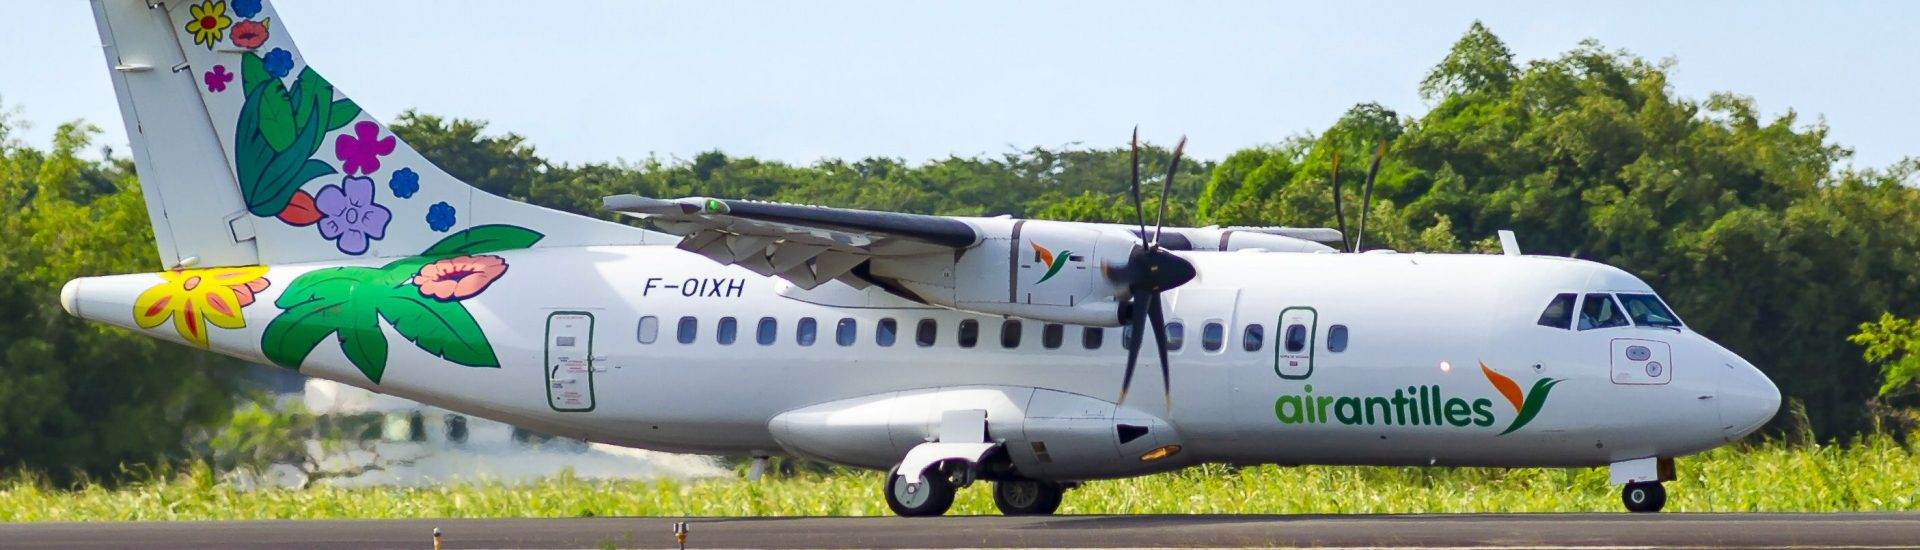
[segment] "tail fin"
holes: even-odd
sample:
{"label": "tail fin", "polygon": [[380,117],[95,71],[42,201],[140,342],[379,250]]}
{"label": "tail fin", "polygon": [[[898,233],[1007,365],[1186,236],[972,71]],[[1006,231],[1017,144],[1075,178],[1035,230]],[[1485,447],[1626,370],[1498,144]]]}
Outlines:
{"label": "tail fin", "polygon": [[267,0],[91,0],[164,265],[206,267],[288,263],[416,255],[447,236],[475,226],[500,224],[524,227],[543,235],[536,246],[672,243],[671,236],[507,200],[476,189],[432,165],[320,76],[295,46],[286,25]]}

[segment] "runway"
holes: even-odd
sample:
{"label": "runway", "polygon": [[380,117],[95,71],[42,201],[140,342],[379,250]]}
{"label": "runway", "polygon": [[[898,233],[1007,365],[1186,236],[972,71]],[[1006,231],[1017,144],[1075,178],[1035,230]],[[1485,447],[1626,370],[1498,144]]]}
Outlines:
{"label": "runway", "polygon": [[69,549],[250,549],[279,548],[330,549],[431,548],[433,528],[441,528],[445,549],[675,548],[671,523],[686,520],[691,531],[686,548],[1111,548],[1356,546],[1375,547],[1867,547],[1912,548],[1920,545],[1920,514],[1607,514],[1206,516],[1110,516],[889,518],[644,518],[78,523],[0,524],[0,548]]}

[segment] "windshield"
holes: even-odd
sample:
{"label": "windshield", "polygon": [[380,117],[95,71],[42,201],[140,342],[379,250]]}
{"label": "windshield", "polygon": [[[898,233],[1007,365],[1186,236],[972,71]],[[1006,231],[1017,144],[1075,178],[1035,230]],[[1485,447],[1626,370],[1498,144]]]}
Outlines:
{"label": "windshield", "polygon": [[1636,326],[1669,327],[1676,327],[1683,326],[1679,319],[1655,296],[1651,294],[1632,294],[1622,293],[1617,295],[1628,315]]}

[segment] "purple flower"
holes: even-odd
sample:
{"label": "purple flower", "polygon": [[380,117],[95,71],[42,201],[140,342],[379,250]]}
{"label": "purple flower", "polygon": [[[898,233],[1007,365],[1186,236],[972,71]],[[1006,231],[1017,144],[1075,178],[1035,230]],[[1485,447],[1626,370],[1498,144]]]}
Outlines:
{"label": "purple flower", "polygon": [[205,73],[203,77],[203,81],[210,92],[223,92],[234,79],[234,74],[230,72],[222,65],[216,65],[212,70]]}
{"label": "purple flower", "polygon": [[341,252],[352,255],[360,255],[367,251],[370,239],[382,239],[391,217],[389,209],[374,203],[375,184],[371,178],[347,176],[340,185],[328,185],[322,188],[315,198],[316,206],[323,218],[317,223],[323,238],[337,241],[337,247]]}
{"label": "purple flower", "polygon": [[396,139],[390,135],[384,138],[379,137],[380,129],[378,124],[370,121],[361,121],[355,125],[353,136],[342,135],[336,138],[336,157],[342,161],[342,170],[348,174],[372,174],[380,169],[380,157],[392,153],[396,147]]}

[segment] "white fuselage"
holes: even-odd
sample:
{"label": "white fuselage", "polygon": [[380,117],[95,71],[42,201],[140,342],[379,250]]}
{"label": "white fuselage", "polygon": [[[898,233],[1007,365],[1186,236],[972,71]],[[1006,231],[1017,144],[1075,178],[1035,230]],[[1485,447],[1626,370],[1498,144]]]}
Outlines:
{"label": "white fuselage", "polygon": [[[1171,354],[1171,391],[1161,385],[1156,362],[1146,359],[1123,408],[1163,419],[1177,431],[1186,451],[1179,462],[1577,466],[1696,453],[1743,436],[1772,414],[1778,395],[1753,366],[1689,329],[1642,327],[1572,330],[1538,325],[1542,310],[1557,293],[1652,292],[1625,272],[1599,264],[1560,258],[1474,255],[1231,253],[1187,253],[1201,277],[1169,293],[1169,321],[1183,325],[1184,344]],[[493,341],[500,368],[452,365],[413,346],[395,344],[383,379],[372,385],[335,346],[320,344],[305,361],[300,372],[563,435],[636,447],[700,453],[781,453],[769,422],[782,412],[865,396],[949,387],[1011,387],[1050,390],[1111,402],[1118,396],[1126,355],[1120,328],[1061,327],[1057,349],[1042,322],[1020,321],[1017,346],[1003,347],[1003,318],[916,305],[873,288],[860,290],[835,282],[810,291],[666,246],[520,249],[498,253],[513,267],[489,292],[465,304]],[[149,274],[82,279],[69,286],[63,300],[75,315],[136,329],[126,309],[157,277]],[[555,318],[587,321],[585,378],[555,393]],[[247,329],[212,331],[211,349],[262,363],[261,332],[275,308],[250,307]],[[1525,391],[1545,379],[1555,380],[1525,428],[1503,434],[1523,408],[1497,387],[1483,365]],[[332,264],[273,267],[257,303],[273,302],[294,277]],[[1668,361],[1649,379],[1643,365],[1615,357],[1627,344],[1647,344]],[[1307,345],[1288,351],[1287,326],[1304,325]],[[896,326],[892,346],[879,345],[876,331],[888,319]],[[959,343],[962,322],[979,323],[976,344]],[[732,343],[718,341],[723,318],[736,323]],[[1329,351],[1336,324],[1346,332],[1344,351]],[[933,321],[933,345],[919,345],[919,326]],[[773,319],[773,339],[760,343],[761,320]],[[1220,323],[1218,349],[1204,336],[1209,323]],[[1247,350],[1248,325],[1259,325],[1260,343]],[[1102,331],[1098,348],[1086,347],[1085,330]],[[810,346],[799,342],[807,318],[815,329]],[[404,342],[389,323],[380,324],[389,341]],[[682,318],[697,331],[681,344]],[[847,346],[839,339],[843,324],[853,332]],[[143,331],[176,340],[170,329]]]}

